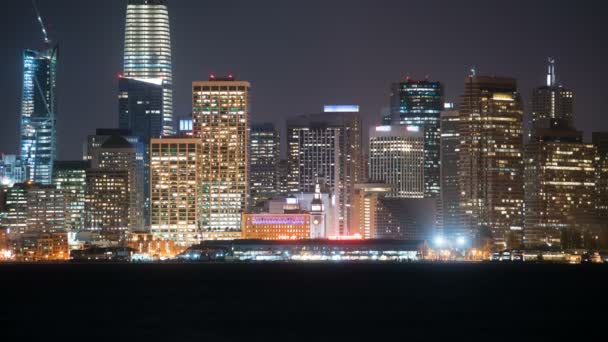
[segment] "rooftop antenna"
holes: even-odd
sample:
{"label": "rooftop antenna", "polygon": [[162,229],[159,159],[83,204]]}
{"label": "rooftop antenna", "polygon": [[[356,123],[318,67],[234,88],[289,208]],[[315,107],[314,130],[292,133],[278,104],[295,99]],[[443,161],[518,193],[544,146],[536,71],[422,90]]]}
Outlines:
{"label": "rooftop antenna", "polygon": [[470,70],[470,77],[475,77],[476,75],[476,69],[474,65]]}
{"label": "rooftop antenna", "polygon": [[37,1],[36,0],[32,0],[32,4],[34,8],[36,13],[37,19],[41,27],[42,32],[44,37],[44,41],[46,45],[50,45],[51,41],[48,35],[48,33],[41,15],[37,5]]}
{"label": "rooftop antenna", "polygon": [[555,65],[556,61],[554,58],[550,57],[548,59],[548,63],[547,86],[551,87],[555,86],[556,82],[556,67]]}

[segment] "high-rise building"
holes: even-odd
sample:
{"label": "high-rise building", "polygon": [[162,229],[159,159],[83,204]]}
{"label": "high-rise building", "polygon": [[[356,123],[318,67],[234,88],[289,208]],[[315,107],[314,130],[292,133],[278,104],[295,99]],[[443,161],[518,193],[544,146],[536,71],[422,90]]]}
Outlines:
{"label": "high-rise building", "polygon": [[143,160],[144,150],[144,144],[137,136],[133,136],[131,131],[126,129],[97,129],[95,135],[89,135],[86,142],[83,145],[83,160],[88,161],[92,161],[94,156],[97,152],[98,149],[110,138],[114,136],[120,136],[137,148],[138,154],[138,158]]}
{"label": "high-rise building", "polygon": [[379,126],[371,128],[370,133],[369,156],[369,177],[371,181],[384,183],[393,187],[389,197],[398,198],[423,198],[425,194],[425,181],[424,177],[425,165],[425,135],[418,126]]}
{"label": "high-rise building", "polygon": [[593,144],[595,147],[597,152],[596,165],[596,206],[598,222],[604,223],[606,229],[608,229],[608,132],[593,132]]}
{"label": "high-rise building", "polygon": [[21,158],[27,169],[26,179],[38,183],[48,185],[52,183],[53,162],[56,157],[56,121],[57,109],[56,88],[58,47],[54,46],[42,51],[26,50],[23,57],[24,66],[23,75],[23,86],[21,112]]}
{"label": "high-rise building", "polygon": [[466,235],[461,226],[460,215],[460,193],[459,184],[458,167],[460,148],[460,135],[459,130],[460,118],[458,110],[449,105],[445,110],[441,112],[441,160],[441,194],[443,230],[444,235],[451,237],[461,235]]}
{"label": "high-rise building", "polygon": [[426,80],[422,81],[415,81],[408,78],[405,82],[399,83],[400,124],[410,126],[418,126],[424,131],[425,153],[425,158],[424,163],[425,169],[424,173],[425,181],[425,197],[430,198],[435,198],[439,197],[440,191],[440,113],[444,109],[443,90],[441,83]]}
{"label": "high-rise building", "polygon": [[334,196],[338,214],[335,221],[329,224],[328,236],[339,236],[350,235],[350,223],[352,200],[354,192],[354,185],[358,183],[363,174],[362,167],[362,125],[357,106],[325,106],[324,113],[299,116],[287,121],[287,134],[289,166],[290,171],[289,192],[294,194],[302,192],[307,193],[314,193],[317,184],[326,189]]}
{"label": "high-rise building", "polygon": [[120,129],[129,130],[133,136],[137,138],[143,145],[143,184],[144,193],[143,194],[143,211],[145,226],[149,228],[150,190],[150,157],[149,152],[150,140],[154,138],[159,138],[164,135],[163,114],[164,91],[161,79],[156,80],[148,79],[137,79],[121,77],[119,81],[119,125]]}
{"label": "high-rise building", "polygon": [[582,133],[575,130],[570,126],[569,120],[553,120],[552,127],[544,129],[540,128],[534,130],[530,143],[526,146],[525,161],[525,245],[531,247],[560,245],[562,236],[566,229],[575,229],[579,234],[592,228],[595,221],[596,174],[595,163],[595,146],[583,143]]}
{"label": "high-rise building", "polygon": [[90,168],[90,162],[84,161],[56,161],[53,170],[53,185],[59,190],[63,191],[63,195],[66,203],[66,225],[67,229],[75,231],[84,230],[85,224],[86,180],[86,170]]}
{"label": "high-rise building", "polygon": [[126,171],[128,176],[128,185],[127,192],[129,196],[129,225],[128,227],[130,232],[140,232],[144,230],[144,202],[143,195],[144,191],[143,174],[143,164],[137,153],[139,149],[121,136],[115,135],[106,140],[96,151],[93,157],[91,164],[92,168],[98,170]]}
{"label": "high-rise building", "polygon": [[15,155],[6,155],[2,154],[0,157],[0,186],[11,186],[16,183],[21,183],[25,182],[26,178],[26,169],[25,165],[19,157]]}
{"label": "high-rise building", "polygon": [[130,218],[131,208],[131,197],[129,191],[130,180],[128,171],[123,169],[89,169],[86,173],[86,191],[85,214],[85,230],[99,233],[106,240],[112,242],[124,242],[127,236],[131,226]]}
{"label": "high-rise building", "polygon": [[532,129],[537,128],[549,128],[552,119],[562,120],[572,127],[574,124],[573,118],[574,106],[574,92],[557,83],[555,60],[549,57],[549,63],[548,68],[546,85],[538,88],[534,89],[532,96],[532,106],[531,125]]}
{"label": "high-rise building", "polygon": [[216,78],[212,75],[208,81],[193,82],[193,122],[194,136],[202,141],[203,168],[201,180],[203,186],[202,213],[203,239],[232,239],[240,237],[241,223],[241,213],[247,211],[249,198],[250,104],[250,83],[245,81],[237,81],[231,76],[224,78]]}
{"label": "high-rise building", "polygon": [[460,189],[461,221],[463,228],[475,234],[490,233],[497,247],[507,247],[508,240],[514,245],[521,240],[523,225],[523,200],[524,196],[523,175],[523,110],[515,79],[471,75],[465,79],[465,89],[460,106],[460,130],[461,148],[458,166]]}
{"label": "high-rise building", "polygon": [[66,209],[65,200],[63,196],[63,191],[57,189],[51,185],[43,185],[29,182],[25,183],[16,184],[8,190],[6,197],[6,216],[4,225],[7,229],[12,240],[18,240],[25,234],[60,233],[65,233],[66,227]]}
{"label": "high-rise building", "polygon": [[164,138],[162,139],[152,139],[151,144],[151,232],[154,238],[175,241],[178,245],[187,247],[200,242],[202,238],[202,184],[201,180],[203,163],[201,140],[196,138]]}
{"label": "high-rise building", "polygon": [[279,186],[279,176],[278,172],[280,157],[280,138],[279,133],[271,123],[266,123],[262,124],[253,124],[251,128],[250,161],[250,192],[252,203],[252,208],[258,207],[263,201],[271,199],[278,194]]}
{"label": "high-rise building", "polygon": [[[161,134],[164,136],[173,134],[174,130],[173,126],[172,65],[172,59],[169,15],[168,11],[167,0],[128,0],[126,17],[124,55],[124,77],[149,84],[153,83],[162,87],[162,100],[161,105],[162,129]],[[157,88],[145,87],[150,94],[156,95]],[[154,100],[154,111],[158,111],[155,106],[159,103]],[[157,113],[152,115],[156,120]],[[133,85],[139,87],[144,84]]]}
{"label": "high-rise building", "polygon": [[355,192],[353,200],[353,220],[352,218],[353,235],[359,235],[365,239],[375,239],[377,230],[377,217],[379,200],[389,194],[393,193],[393,187],[382,183],[375,184],[359,184],[355,185]]}

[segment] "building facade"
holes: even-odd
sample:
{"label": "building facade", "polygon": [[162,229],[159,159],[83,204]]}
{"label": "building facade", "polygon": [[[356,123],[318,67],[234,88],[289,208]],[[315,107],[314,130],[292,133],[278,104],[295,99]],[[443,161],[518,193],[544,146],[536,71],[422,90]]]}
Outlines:
{"label": "building facade", "polygon": [[423,198],[425,194],[425,135],[418,126],[378,126],[370,129],[369,160],[369,179],[375,182],[380,182],[392,186],[393,192],[387,197],[400,198]]}
{"label": "building facade", "polygon": [[0,157],[0,186],[11,186],[16,183],[21,183],[25,182],[26,178],[26,169],[25,165],[19,157],[15,155],[8,155],[2,154]]}
{"label": "building facade", "polygon": [[90,162],[84,161],[56,161],[53,170],[53,184],[57,189],[62,191],[66,204],[66,229],[74,231],[84,230],[85,226],[85,214],[86,192],[86,172],[90,167]]}
{"label": "building facade", "polygon": [[124,53],[124,77],[150,83],[159,84],[162,88],[162,135],[170,135],[174,133],[173,120],[172,53],[171,49],[170,22],[167,4],[167,0],[128,0],[126,17]]}
{"label": "building facade", "polygon": [[54,46],[42,51],[26,50],[23,57],[24,68],[23,73],[23,87],[21,109],[21,135],[20,152],[21,158],[27,169],[26,179],[36,183],[47,185],[52,184],[52,170],[57,151],[56,130],[57,102],[56,92],[58,47]]}
{"label": "building facade", "polygon": [[594,145],[583,143],[582,133],[574,130],[569,125],[568,120],[564,120],[566,124],[561,126],[556,122],[552,128],[534,130],[532,141],[526,146],[525,163],[525,244],[532,247],[561,245],[562,234],[569,229],[573,229],[581,233],[592,228],[595,221],[596,174],[595,163],[596,152]]}
{"label": "building facade", "polygon": [[337,212],[336,220],[330,224],[329,235],[350,235],[350,221],[354,185],[358,183],[363,173],[362,168],[362,125],[357,106],[326,106],[325,113],[300,116],[287,121],[287,137],[289,165],[289,192],[294,194],[301,193],[314,193],[318,183],[335,197]]}
{"label": "building facade", "polygon": [[460,134],[459,132],[460,118],[458,110],[453,108],[446,108],[441,114],[441,141],[440,145],[441,157],[441,196],[443,223],[443,233],[447,236],[466,235],[466,231],[462,230],[460,218],[460,195],[458,169],[458,165],[460,153]]}
{"label": "building facade", "polygon": [[202,141],[203,170],[201,180],[203,186],[202,223],[203,239],[231,239],[240,237],[241,223],[241,213],[247,211],[249,199],[250,171],[249,163],[250,143],[250,82],[238,81],[231,77],[221,79],[211,76],[209,81],[193,82],[193,122],[194,136]]}
{"label": "building facade", "polygon": [[425,167],[424,175],[425,179],[425,197],[430,198],[435,198],[439,197],[440,191],[440,113],[444,109],[443,92],[443,87],[441,83],[427,80],[421,81],[412,80],[408,78],[406,81],[399,84],[399,96],[400,124],[410,126],[419,126],[424,133],[425,153],[424,165]]}
{"label": "building facade", "polygon": [[103,240],[118,243],[124,242],[130,230],[131,197],[129,192],[130,180],[128,170],[98,169],[89,169],[86,173],[86,192],[85,215],[85,230],[99,233]]}
{"label": "building facade", "polygon": [[517,246],[521,241],[523,225],[523,200],[524,196],[523,175],[523,110],[515,79],[471,75],[465,79],[465,89],[460,106],[460,131],[461,147],[458,168],[459,172],[460,188],[461,223],[464,229],[478,235],[483,232],[490,234],[497,248],[509,247],[509,239]]}
{"label": "building facade", "polygon": [[605,228],[608,229],[608,132],[593,132],[593,144],[597,150],[596,169],[596,211],[598,222],[603,223]]}
{"label": "building facade", "polygon": [[243,214],[242,227],[242,239],[275,240],[299,240],[311,238],[311,228],[312,218],[310,213],[287,213],[283,214]]}
{"label": "building facade", "polygon": [[151,233],[154,238],[173,241],[178,245],[187,247],[200,242],[202,238],[202,185],[201,181],[202,171],[202,144],[199,138],[164,138],[151,140],[151,219]]}
{"label": "building facade", "polygon": [[277,195],[280,187],[279,180],[280,142],[280,136],[278,131],[273,124],[267,123],[262,124],[253,124],[251,128],[250,161],[250,191],[252,204],[251,209],[259,208],[263,202],[272,198]]}

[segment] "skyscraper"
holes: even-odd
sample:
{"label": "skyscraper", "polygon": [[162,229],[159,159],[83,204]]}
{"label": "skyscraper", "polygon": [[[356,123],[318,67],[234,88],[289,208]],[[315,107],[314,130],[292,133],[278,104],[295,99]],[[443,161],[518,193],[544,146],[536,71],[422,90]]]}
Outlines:
{"label": "skyscraper", "polygon": [[595,223],[596,190],[595,147],[591,144],[584,144],[582,134],[570,127],[568,120],[553,120],[551,127],[545,129],[537,128],[533,133],[531,142],[527,144],[525,158],[525,245],[530,247],[561,245],[568,242],[562,240],[562,234],[570,229],[580,235],[585,231],[589,231]]}
{"label": "skyscraper", "polygon": [[299,116],[287,121],[287,137],[290,177],[289,192],[294,193],[314,193],[318,183],[324,189],[328,189],[334,197],[338,213],[336,221],[328,224],[330,236],[350,235],[350,221],[354,185],[359,183],[362,176],[362,125],[357,106],[325,106],[324,113]]}
{"label": "skyscraper", "polygon": [[250,122],[250,83],[245,81],[237,81],[231,76],[224,78],[216,78],[212,75],[208,81],[193,82],[193,131],[195,137],[201,139],[203,150],[203,168],[200,180],[203,186],[202,211],[203,239],[232,239],[240,237],[241,223],[241,213],[247,210],[249,198],[249,183],[250,173],[249,166]]}
{"label": "skyscraper", "polygon": [[523,110],[515,79],[471,75],[465,79],[465,90],[461,100],[460,111],[460,131],[461,147],[459,163],[460,195],[461,215],[463,227],[473,233],[478,233],[482,230],[490,233],[497,247],[507,247],[509,241],[515,246],[522,236],[523,218],[522,214],[524,193],[523,174]]}
{"label": "skyscraper", "polygon": [[2,154],[0,157],[0,186],[11,186],[16,183],[21,183],[25,182],[26,174],[26,168],[23,162],[18,156],[14,155],[8,155]]}
{"label": "skyscraper", "polygon": [[90,162],[86,161],[56,161],[54,165],[53,174],[53,184],[57,189],[62,191],[66,204],[66,225],[67,229],[78,231],[85,228],[84,220],[85,216],[86,188],[86,170],[90,168]]}
{"label": "skyscraper", "polygon": [[163,85],[160,80],[144,79],[141,80],[122,77],[119,80],[119,125],[120,129],[129,130],[143,145],[143,175],[141,175],[144,183],[143,206],[145,227],[149,227],[150,187],[150,156],[149,152],[150,140],[154,138],[160,138],[164,131],[162,110],[164,106]]}
{"label": "skyscraper", "polygon": [[441,113],[441,196],[443,223],[443,231],[446,236],[462,235],[466,233],[461,229],[459,200],[460,195],[458,171],[458,166],[460,147],[460,140],[459,127],[460,119],[458,110],[452,107],[448,107]]}
{"label": "skyscraper", "polygon": [[271,199],[278,194],[279,187],[278,183],[279,179],[278,171],[280,158],[280,138],[279,133],[271,123],[266,123],[262,124],[253,124],[251,128],[251,142],[250,146],[251,152],[250,161],[251,159],[250,190],[252,203],[254,208],[265,200]]}
{"label": "skyscraper", "polygon": [[556,119],[561,120],[573,127],[574,96],[574,92],[557,83],[555,60],[549,57],[549,60],[546,85],[534,89],[532,96],[532,113],[531,117],[532,123],[532,129],[539,127],[548,128],[551,124],[551,119]]}
{"label": "skyscraper", "polygon": [[596,206],[598,221],[604,223],[606,229],[608,229],[608,132],[593,132],[593,144],[595,147],[597,152],[596,173]]}
{"label": "skyscraper", "polygon": [[56,90],[58,46],[52,46],[42,51],[26,50],[23,57],[24,66],[23,75],[23,86],[21,112],[21,158],[27,169],[27,179],[37,183],[48,185],[52,183],[52,175],[53,163],[56,156],[56,121],[57,109]]}
{"label": "skyscraper", "polygon": [[424,174],[425,180],[425,197],[430,198],[438,198],[440,190],[440,114],[444,107],[443,94],[443,88],[441,83],[426,80],[422,81],[415,81],[408,78],[406,81],[399,84],[400,124],[404,125],[421,127],[424,131],[425,149],[425,158],[424,162],[425,166]]}
{"label": "skyscraper", "polygon": [[178,245],[188,247],[201,241],[202,237],[201,211],[202,207],[202,184],[200,179],[202,167],[202,143],[200,139],[194,138],[164,138],[151,140],[151,148],[151,232],[154,237],[169,240],[175,241]]}
{"label": "skyscraper", "polygon": [[424,171],[425,145],[424,133],[418,126],[378,126],[370,129],[369,158],[369,177],[371,181],[384,183],[392,186],[392,192],[386,197],[399,198],[423,198],[425,193]]}
{"label": "skyscraper", "polygon": [[[170,22],[167,4],[167,0],[128,0],[125,31],[124,58],[124,77],[149,84],[156,84],[162,88],[162,125],[161,136],[172,135],[174,131],[173,123],[172,62],[170,27]],[[157,113],[149,114],[155,118]]]}

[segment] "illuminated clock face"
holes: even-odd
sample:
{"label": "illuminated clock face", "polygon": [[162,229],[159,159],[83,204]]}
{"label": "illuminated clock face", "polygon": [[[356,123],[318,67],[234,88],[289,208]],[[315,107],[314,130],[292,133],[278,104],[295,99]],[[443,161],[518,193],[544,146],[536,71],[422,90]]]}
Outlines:
{"label": "illuminated clock face", "polygon": [[312,222],[316,225],[318,225],[320,223],[318,219],[316,219]]}

